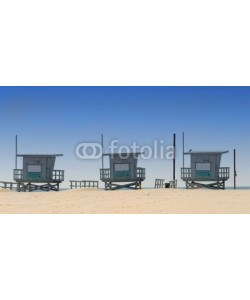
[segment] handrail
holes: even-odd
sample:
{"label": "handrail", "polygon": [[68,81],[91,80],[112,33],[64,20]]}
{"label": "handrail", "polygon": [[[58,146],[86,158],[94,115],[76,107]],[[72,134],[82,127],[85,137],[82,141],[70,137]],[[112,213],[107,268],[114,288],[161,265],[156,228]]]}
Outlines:
{"label": "handrail", "polygon": [[[218,176],[215,176],[217,177],[212,179],[216,179],[221,180],[219,179],[228,180],[230,177],[230,168],[228,167],[223,167],[219,168]],[[192,175],[192,169],[190,168],[181,168],[181,178],[184,180],[197,180],[197,178],[193,178]]]}
{"label": "handrail", "polygon": [[[100,179],[103,181],[113,180],[111,178],[111,170],[109,169],[100,169]],[[131,178],[128,180],[145,180],[145,176],[146,172],[145,173],[145,168],[136,168],[136,178]]]}
{"label": "handrail", "polygon": [[[50,180],[49,178],[44,181],[50,181],[48,180],[55,181],[64,181],[64,170],[53,170],[52,174],[52,178]],[[19,181],[23,181],[21,180],[27,181],[26,177],[25,179],[24,176],[23,169],[14,169],[13,175],[14,179],[14,180]],[[35,179],[34,181],[36,181]]]}

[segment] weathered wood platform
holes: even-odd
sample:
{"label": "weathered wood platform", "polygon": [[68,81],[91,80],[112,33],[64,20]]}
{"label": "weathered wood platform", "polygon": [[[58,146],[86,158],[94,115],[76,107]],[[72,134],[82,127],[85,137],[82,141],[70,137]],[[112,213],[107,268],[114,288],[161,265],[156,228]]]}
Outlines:
{"label": "weathered wood platform", "polygon": [[142,189],[142,182],[140,181],[134,181],[136,182],[131,182],[123,184],[111,182],[105,182],[105,190],[116,190],[124,188],[127,189],[131,189],[135,190]]}
{"label": "weathered wood platform", "polygon": [[54,191],[58,192],[59,190],[59,183],[50,183],[50,182],[42,184],[37,184],[29,182],[27,183],[22,182],[18,182],[17,185],[17,191],[20,192],[31,192],[39,190],[41,191],[45,191],[49,192],[50,191]]}
{"label": "weathered wood platform", "polygon": [[224,190],[225,188],[225,180],[220,180],[222,181],[218,181],[210,183],[205,184],[200,182],[190,181],[192,182],[186,181],[186,189],[193,189],[206,188],[211,189]]}

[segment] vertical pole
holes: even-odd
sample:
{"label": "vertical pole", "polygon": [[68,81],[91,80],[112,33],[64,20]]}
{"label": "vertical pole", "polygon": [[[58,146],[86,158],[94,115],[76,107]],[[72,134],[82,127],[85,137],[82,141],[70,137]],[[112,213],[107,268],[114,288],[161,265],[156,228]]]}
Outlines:
{"label": "vertical pole", "polygon": [[173,143],[174,151],[173,166],[173,181],[177,180],[176,179],[176,134],[174,134],[173,137]]}
{"label": "vertical pole", "polygon": [[102,133],[101,137],[102,151],[102,169],[104,169],[104,136]]}
{"label": "vertical pole", "polygon": [[237,175],[236,166],[236,149],[234,149],[234,188],[236,191],[236,179]]}
{"label": "vertical pole", "polygon": [[17,161],[18,147],[18,137],[16,134],[15,147],[15,169],[17,169]]}
{"label": "vertical pole", "polygon": [[185,135],[183,131],[183,168],[185,168],[185,154],[184,156],[185,150]]}

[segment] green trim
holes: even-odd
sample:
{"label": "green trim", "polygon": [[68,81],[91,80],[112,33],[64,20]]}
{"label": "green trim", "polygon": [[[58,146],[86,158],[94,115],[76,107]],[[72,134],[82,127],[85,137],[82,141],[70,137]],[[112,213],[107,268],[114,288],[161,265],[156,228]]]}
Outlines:
{"label": "green trim", "polygon": [[42,177],[42,173],[38,172],[40,173],[36,172],[28,172],[27,175],[27,179],[41,179]]}
{"label": "green trim", "polygon": [[196,177],[203,177],[201,178],[207,177],[211,177],[211,171],[196,171]]}
{"label": "green trim", "polygon": [[128,179],[132,176],[131,175],[130,171],[115,171],[114,173],[114,177],[117,178],[121,179],[123,178]]}

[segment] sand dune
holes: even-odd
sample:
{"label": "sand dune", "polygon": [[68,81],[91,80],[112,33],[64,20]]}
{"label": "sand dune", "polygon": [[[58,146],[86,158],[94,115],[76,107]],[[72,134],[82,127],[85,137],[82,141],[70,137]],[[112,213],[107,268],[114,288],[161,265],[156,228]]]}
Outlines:
{"label": "sand dune", "polygon": [[11,191],[0,190],[0,213],[3,214],[250,214],[250,191],[241,190],[237,191],[228,190],[224,191],[198,190],[178,190],[167,189],[155,190],[124,191],[82,190],[74,190],[57,192],[41,193],[19,193]]}

